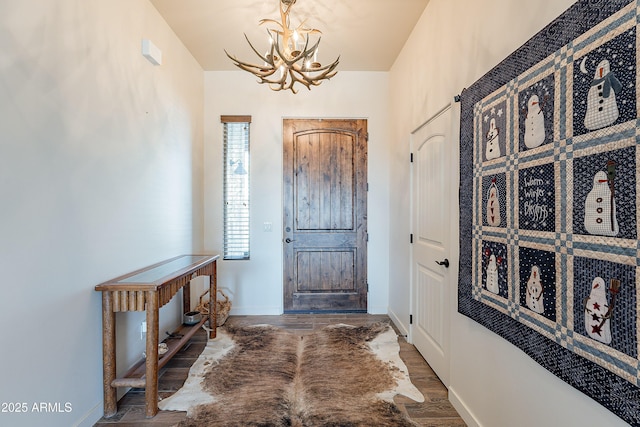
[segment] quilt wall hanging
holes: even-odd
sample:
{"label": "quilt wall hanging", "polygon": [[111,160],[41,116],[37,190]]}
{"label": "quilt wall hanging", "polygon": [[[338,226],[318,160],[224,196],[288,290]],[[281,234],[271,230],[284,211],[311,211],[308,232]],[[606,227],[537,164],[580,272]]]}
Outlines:
{"label": "quilt wall hanging", "polygon": [[584,0],[577,3],[461,94],[460,274],[458,310],[513,343],[548,370],[598,402],[633,426],[640,426],[640,309],[640,243],[638,239],[640,138],[638,60],[640,0]]}

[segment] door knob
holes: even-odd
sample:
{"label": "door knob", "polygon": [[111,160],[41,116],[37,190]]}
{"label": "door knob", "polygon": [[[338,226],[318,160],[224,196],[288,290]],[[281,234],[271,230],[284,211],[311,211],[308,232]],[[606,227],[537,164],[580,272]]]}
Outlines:
{"label": "door knob", "polygon": [[448,269],[449,265],[449,261],[446,257],[443,261],[434,261],[439,265],[441,265]]}
{"label": "door knob", "polygon": [[294,241],[295,240],[289,239],[291,238],[286,238],[285,241],[286,243],[290,243]]}

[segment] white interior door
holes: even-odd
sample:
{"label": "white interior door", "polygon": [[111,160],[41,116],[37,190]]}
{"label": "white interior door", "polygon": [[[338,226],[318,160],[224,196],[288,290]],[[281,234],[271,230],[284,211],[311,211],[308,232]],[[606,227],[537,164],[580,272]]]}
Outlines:
{"label": "white interior door", "polygon": [[450,202],[455,195],[452,191],[450,167],[451,137],[451,106],[448,105],[412,134],[411,142],[413,155],[412,172],[412,233],[413,237],[411,266],[412,288],[412,305],[413,321],[411,325],[411,340],[445,385],[449,385],[449,321],[450,287],[455,267],[451,261],[450,223],[451,219]]}

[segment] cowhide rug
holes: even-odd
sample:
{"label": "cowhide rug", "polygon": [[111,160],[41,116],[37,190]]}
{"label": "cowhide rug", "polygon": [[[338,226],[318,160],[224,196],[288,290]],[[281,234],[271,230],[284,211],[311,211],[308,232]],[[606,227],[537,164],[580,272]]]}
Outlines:
{"label": "cowhide rug", "polygon": [[396,334],[388,324],[378,323],[370,326],[358,327],[343,325],[330,326],[308,335],[299,336],[272,326],[228,327],[219,329],[218,338],[211,340],[191,370],[183,388],[170,397],[160,402],[160,409],[186,411],[188,419],[178,424],[183,427],[218,426],[416,426],[393,404],[393,395],[403,394],[419,402],[425,401],[423,395],[411,384],[406,367],[399,356],[399,347]]}

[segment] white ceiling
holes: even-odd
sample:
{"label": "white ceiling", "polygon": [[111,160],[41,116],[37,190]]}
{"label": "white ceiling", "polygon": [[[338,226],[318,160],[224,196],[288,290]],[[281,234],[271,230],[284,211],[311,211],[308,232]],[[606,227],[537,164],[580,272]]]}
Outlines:
{"label": "white ceiling", "polygon": [[[339,70],[350,71],[388,71],[423,12],[429,0],[297,0],[290,14],[294,25],[305,19],[308,27],[319,29],[323,32],[318,59],[325,65],[340,56]],[[224,49],[241,60],[253,63],[260,62],[245,40],[243,33],[247,35],[257,50],[268,49],[266,27],[257,25],[262,18],[281,20],[278,10],[279,0],[150,0],[205,71],[237,69],[225,55]]]}

